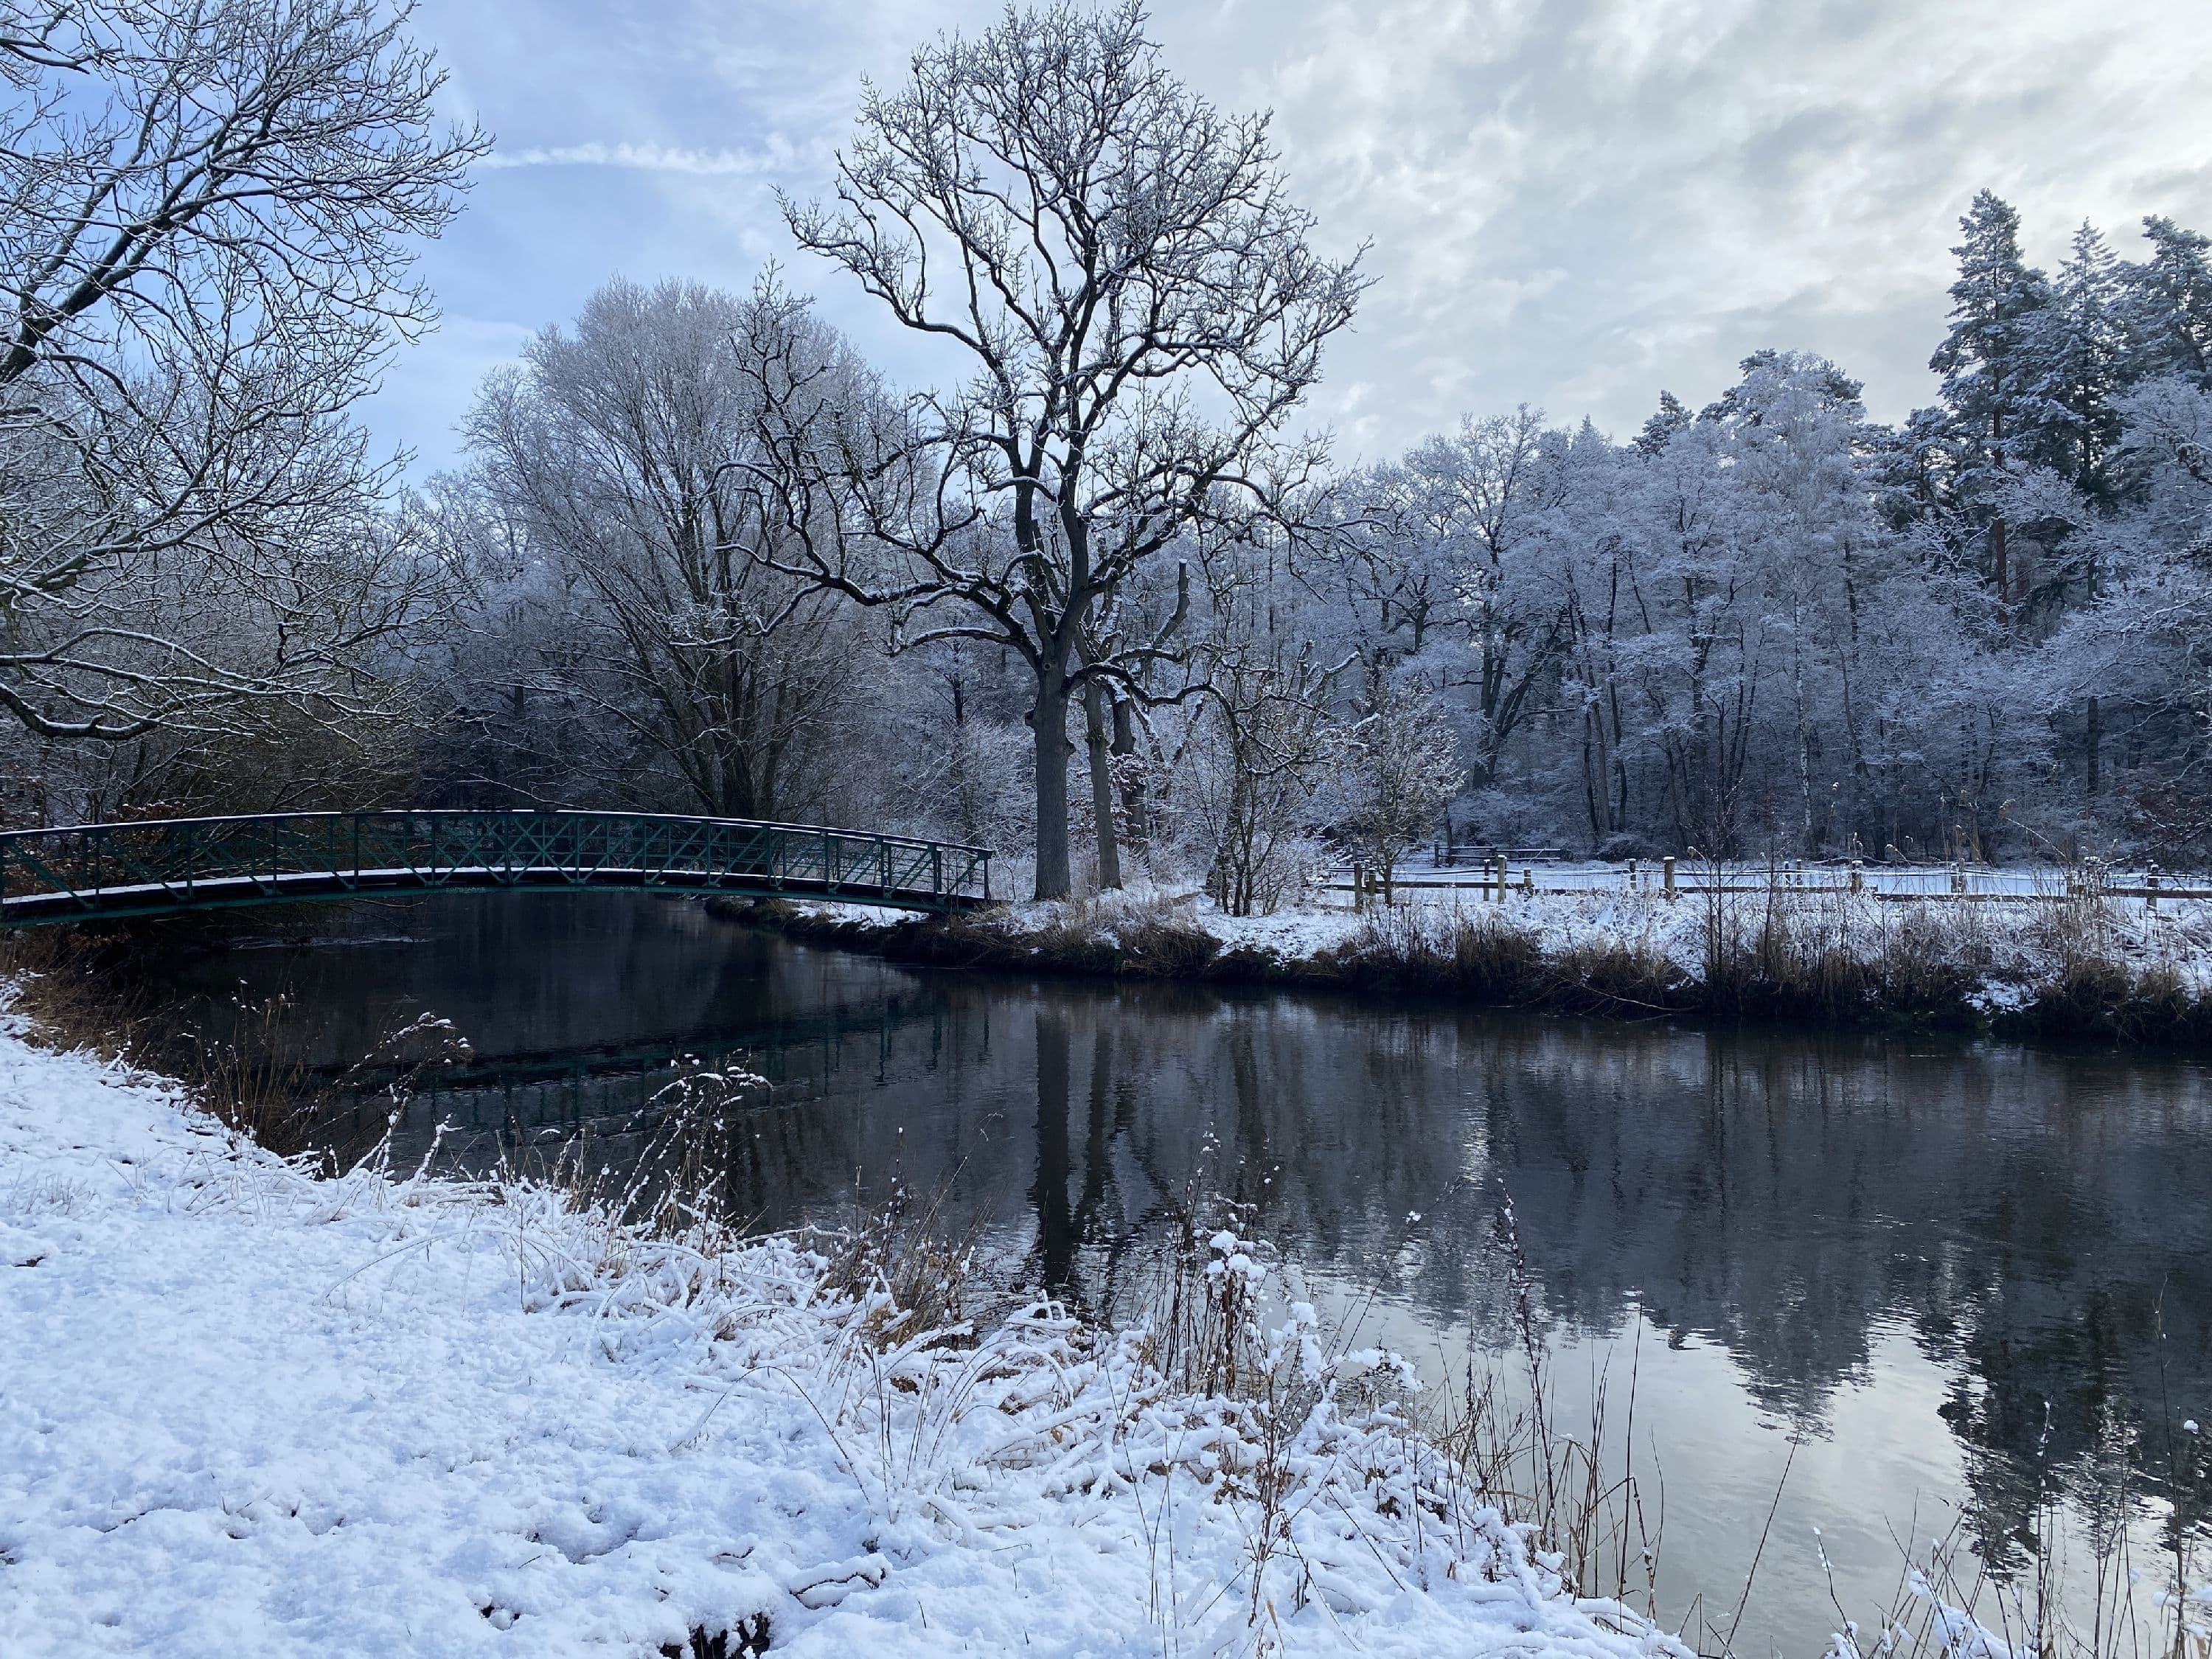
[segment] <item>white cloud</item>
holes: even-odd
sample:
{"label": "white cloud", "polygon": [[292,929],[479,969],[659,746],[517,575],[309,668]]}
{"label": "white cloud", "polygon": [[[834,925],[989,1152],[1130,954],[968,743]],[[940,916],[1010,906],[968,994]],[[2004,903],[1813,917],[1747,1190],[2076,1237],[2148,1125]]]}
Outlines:
{"label": "white cloud", "polygon": [[[1387,453],[1474,412],[1539,403],[1561,421],[1590,413],[1616,434],[1634,428],[1666,386],[1694,404],[1716,395],[1748,352],[1770,344],[1826,352],[1865,382],[1875,410],[1893,418],[1933,393],[1924,362],[1942,328],[1957,218],[1977,187],[1994,187],[2023,210],[2033,256],[2055,262],[2075,224],[2090,216],[2125,251],[2146,212],[2212,230],[2212,139],[2196,79],[2212,56],[2212,8],[2156,0],[1268,0],[1267,4],[1157,2],[1152,20],[1174,70],[1223,106],[1272,108],[1286,168],[1334,252],[1370,239],[1376,284],[1353,333],[1335,344],[1313,416],[1337,427],[1346,451]],[[869,76],[896,81],[913,48],[941,29],[988,27],[1000,0],[428,0],[417,20],[451,63],[468,106],[507,143],[428,270],[456,309],[532,328],[568,315],[607,275],[685,276],[741,288],[771,258],[895,377],[924,380],[933,363],[834,273],[792,252],[773,191],[822,192]],[[436,432],[396,434],[434,451]]]}
{"label": "white cloud", "polygon": [[781,171],[789,167],[789,152],[741,152],[725,149],[711,151],[652,143],[607,143],[595,142],[555,146],[533,146],[510,151],[495,151],[480,164],[489,169],[572,166],[606,167],[697,176],[760,175]]}
{"label": "white cloud", "polygon": [[2212,9],[2130,0],[2087,9],[2063,0],[1969,0],[1936,8],[1909,0],[1553,0],[1541,6],[1462,0],[1310,0],[1271,9],[1264,30],[1243,12],[1163,14],[1175,61],[1220,101],[1273,107],[1286,165],[1334,237],[1371,237],[1379,275],[1356,335],[1332,355],[1331,377],[1388,388],[1388,443],[1449,424],[1461,410],[1540,401],[1562,419],[1589,412],[1615,432],[1633,427],[1665,386],[1700,402],[1731,377],[1735,361],[1766,344],[1822,350],[1867,380],[1871,404],[1893,417],[1933,392],[1924,362],[1942,327],[1957,217],[1977,187],[1994,186],[2027,215],[2033,255],[2051,261],[2084,215],[2125,245],[2145,212],[2212,225],[2212,139],[2183,69],[2212,57]]}

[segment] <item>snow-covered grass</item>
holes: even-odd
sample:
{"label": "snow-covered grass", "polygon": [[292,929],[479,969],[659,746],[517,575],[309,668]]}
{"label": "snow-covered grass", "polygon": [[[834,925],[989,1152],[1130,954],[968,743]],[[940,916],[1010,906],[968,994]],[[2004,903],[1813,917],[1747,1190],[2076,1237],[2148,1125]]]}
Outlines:
{"label": "snow-covered grass", "polygon": [[1618,1659],[1682,1650],[1615,1603],[1574,1598],[1559,1573],[1412,1425],[1389,1357],[1326,1353],[1304,1310],[1272,1334],[1256,1327],[1250,1253],[1231,1235],[1212,1238],[1200,1268],[1215,1352],[1243,1358],[1209,1389],[1151,1326],[1103,1333],[1039,1303],[988,1329],[900,1320],[884,1272],[857,1272],[807,1239],[626,1225],[544,1185],[454,1181],[373,1164],[323,1180],[224,1129],[162,1080],[32,1044],[16,1021],[0,1035],[0,1642],[8,1655],[456,1653],[1507,1653]]}
{"label": "snow-covered grass", "polygon": [[1778,882],[1767,889],[1715,894],[1596,888],[1508,892],[1501,902],[1480,892],[1400,889],[1398,902],[1354,910],[1346,903],[1310,902],[1270,916],[1231,917],[1191,890],[1152,885],[1065,902],[1009,904],[931,930],[848,907],[814,907],[812,927],[921,958],[1173,976],[1200,976],[1428,989],[1486,1002],[1598,1010],[1699,1012],[1841,1020],[1900,1018],[2176,1041],[2212,1038],[2212,902],[2166,897],[2154,906],[2088,890],[2034,897],[1881,897],[1872,890],[1807,890]]}

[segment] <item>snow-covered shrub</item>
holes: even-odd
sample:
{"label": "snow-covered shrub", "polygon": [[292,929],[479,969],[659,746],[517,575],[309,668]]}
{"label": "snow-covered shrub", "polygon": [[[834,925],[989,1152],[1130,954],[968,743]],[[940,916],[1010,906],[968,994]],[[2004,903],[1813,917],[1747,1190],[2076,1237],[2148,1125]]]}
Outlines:
{"label": "snow-covered shrub", "polygon": [[1431,838],[1441,808],[1456,792],[1466,776],[1450,723],[1441,703],[1425,687],[1410,683],[1383,685],[1366,708],[1341,731],[1328,793],[1335,832],[1354,855],[1388,881],[1397,862]]}
{"label": "snow-covered shrub", "polygon": [[1299,892],[1328,860],[1328,849],[1316,831],[1318,798],[1340,754],[1336,728],[1327,715],[1326,678],[1303,659],[1236,662],[1220,671],[1217,699],[1197,710],[1183,726],[1166,794],[1174,833],[1188,862],[1202,872],[1206,892],[1227,915],[1269,915]]}

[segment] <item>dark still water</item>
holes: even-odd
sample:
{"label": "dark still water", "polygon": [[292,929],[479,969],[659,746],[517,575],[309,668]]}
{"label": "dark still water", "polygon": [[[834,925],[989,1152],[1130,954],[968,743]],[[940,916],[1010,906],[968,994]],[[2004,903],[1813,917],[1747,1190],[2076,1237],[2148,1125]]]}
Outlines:
{"label": "dark still water", "polygon": [[614,1150],[678,1054],[737,1057],[774,1085],[746,1116],[728,1178],[732,1202],[772,1228],[880,1200],[895,1178],[975,1224],[1023,1277],[1110,1312],[1146,1243],[1194,1188],[1239,1200],[1354,1339],[1407,1352],[1437,1387],[1457,1389],[1470,1364],[1522,1387],[1498,1220],[1510,1200],[1560,1421],[1582,1427],[1601,1387],[1617,1458],[1633,1378],[1633,1455],[1660,1548],[1662,1611],[1726,1631],[1759,1553],[1736,1651],[1816,1656],[1843,1607],[1871,1626],[1897,1592],[1905,1549],[1951,1538],[1960,1577],[2057,1558],[2081,1625],[2094,1617],[2096,1536],[2124,1547],[2105,1565],[2142,1573],[2141,1601],[2172,1578],[2174,1539],[2193,1540],[2200,1582],[2211,1492],[2199,1424],[2212,1429],[2212,1076],[2189,1061],[1928,1039],[1838,1039],[1565,1021],[1348,1000],[914,971],[728,927],[691,906],[618,895],[467,896],[307,916],[313,940],[256,939],[160,959],[171,988],[207,1000],[290,992],[302,1051],[330,1065],[356,1058],[393,1024],[427,1010],[450,1019],[476,1051],[471,1070],[415,1102],[398,1130],[400,1156],[419,1152],[441,1120],[459,1158],[489,1161],[503,1129],[548,1143],[588,1128]]}

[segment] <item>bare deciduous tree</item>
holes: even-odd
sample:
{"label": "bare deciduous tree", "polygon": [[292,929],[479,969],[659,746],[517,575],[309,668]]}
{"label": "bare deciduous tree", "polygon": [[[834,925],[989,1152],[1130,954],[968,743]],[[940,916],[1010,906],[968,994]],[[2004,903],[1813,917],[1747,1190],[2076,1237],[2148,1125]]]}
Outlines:
{"label": "bare deciduous tree", "polygon": [[518,697],[558,697],[582,705],[629,736],[597,769],[602,786],[635,798],[641,792],[613,778],[639,750],[675,775],[691,803],[715,815],[769,817],[810,802],[804,774],[835,759],[834,717],[853,688],[856,658],[870,648],[839,598],[776,572],[769,559],[786,528],[763,481],[757,399],[772,357],[787,394],[795,380],[849,400],[854,368],[837,337],[770,283],[744,299],[693,285],[665,283],[649,290],[617,281],[592,297],[572,334],[550,329],[530,345],[524,367],[489,380],[469,425],[477,486],[499,516],[524,578],[567,599],[533,663],[507,665]]}
{"label": "bare deciduous tree", "polygon": [[1463,784],[1466,775],[1448,720],[1432,692],[1417,684],[1384,684],[1375,688],[1365,711],[1343,731],[1340,762],[1334,783],[1338,830],[1356,854],[1389,884],[1396,863],[1427,839],[1441,808]]}
{"label": "bare deciduous tree", "polygon": [[1335,673],[1315,662],[1310,647],[1262,647],[1255,643],[1217,664],[1210,676],[1210,696],[1193,740],[1176,765],[1176,795],[1206,862],[1206,890],[1226,915],[1272,913],[1317,860],[1316,803],[1330,764],[1340,758],[1340,734],[1327,713]]}
{"label": "bare deciduous tree", "polygon": [[375,660],[438,582],[415,538],[394,533],[376,505],[392,477],[344,417],[392,342],[430,321],[428,298],[409,275],[412,242],[445,225],[480,136],[442,128],[434,113],[440,71],[404,33],[406,13],[367,0],[15,0],[0,9],[0,61],[19,94],[0,122],[0,273],[9,306],[0,326],[0,704],[43,738],[126,740],[159,731],[241,737],[282,704],[282,720],[341,720],[377,707]]}
{"label": "bare deciduous tree", "polygon": [[[1320,445],[1280,439],[1285,422],[1317,377],[1323,343],[1349,321],[1364,284],[1356,261],[1328,262],[1309,247],[1312,216],[1288,199],[1262,117],[1226,117],[1169,75],[1133,3],[1092,15],[1063,3],[1006,15],[977,40],[946,39],[920,52],[896,91],[868,93],[854,147],[840,157],[836,204],[786,205],[798,241],[849,271],[902,326],[963,354],[969,376],[953,391],[915,398],[896,422],[843,428],[817,480],[844,491],[836,538],[802,537],[783,568],[895,616],[897,644],[969,637],[1016,651],[1033,674],[1038,896],[1069,894],[1068,706],[1095,683],[1143,697],[1146,672],[1175,651],[1187,589],[1152,628],[1134,629],[1117,609],[1138,578],[1204,520],[1246,514],[1319,462]],[[788,442],[787,458],[825,453],[818,432]]]}

